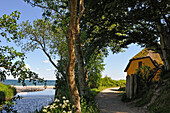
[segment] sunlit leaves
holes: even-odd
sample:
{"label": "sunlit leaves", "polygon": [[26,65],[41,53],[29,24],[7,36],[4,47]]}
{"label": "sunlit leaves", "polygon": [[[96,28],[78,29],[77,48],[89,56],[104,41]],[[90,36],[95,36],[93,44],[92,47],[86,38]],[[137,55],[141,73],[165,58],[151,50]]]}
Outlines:
{"label": "sunlit leaves", "polygon": [[[61,28],[57,27],[58,26],[54,24],[48,20],[42,19],[36,19],[38,20],[34,20],[33,25],[28,21],[24,22],[21,23],[20,27],[21,35],[20,33],[20,38],[17,43],[23,46],[21,47],[26,51],[33,51],[36,49],[43,49],[50,54],[54,58],[57,56],[55,55],[62,56],[66,55],[66,50],[67,50],[65,34],[63,32]],[[23,39],[27,40],[26,43]]]}
{"label": "sunlit leaves", "polygon": [[[17,31],[18,27],[17,29],[18,26],[16,20],[18,20],[20,16],[20,13],[16,11],[13,11],[15,12],[11,12],[13,13],[9,15],[4,14],[0,19],[0,34],[3,38],[4,36],[9,42],[11,37],[12,40],[13,39],[15,39],[17,35]],[[9,38],[7,35],[7,33],[11,34],[13,35]]]}

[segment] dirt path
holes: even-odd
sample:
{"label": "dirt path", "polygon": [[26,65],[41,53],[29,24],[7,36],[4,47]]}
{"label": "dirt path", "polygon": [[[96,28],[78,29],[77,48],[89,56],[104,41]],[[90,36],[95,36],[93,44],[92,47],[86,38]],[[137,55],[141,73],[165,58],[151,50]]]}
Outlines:
{"label": "dirt path", "polygon": [[100,92],[96,97],[96,101],[98,105],[100,112],[101,113],[147,113],[141,109],[134,107],[131,106],[126,104],[127,103],[123,103],[121,100],[120,92],[118,90],[117,92],[118,88],[110,88],[106,89]]}

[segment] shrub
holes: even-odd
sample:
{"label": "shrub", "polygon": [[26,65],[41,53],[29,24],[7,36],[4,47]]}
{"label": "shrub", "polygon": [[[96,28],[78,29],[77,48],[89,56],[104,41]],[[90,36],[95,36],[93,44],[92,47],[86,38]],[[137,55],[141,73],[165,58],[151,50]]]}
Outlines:
{"label": "shrub", "polygon": [[[60,100],[56,98],[53,104],[47,106],[42,109],[43,110],[39,112],[44,113],[49,113],[47,112],[52,113],[74,113],[75,109],[74,105],[71,104],[69,100],[66,99],[66,97],[62,97]],[[99,113],[99,111],[95,102],[93,101],[88,102],[83,98],[81,98],[81,107],[82,113]]]}
{"label": "shrub", "polygon": [[0,105],[4,100],[5,102],[5,93],[1,91],[0,92]]}
{"label": "shrub", "polygon": [[[1,92],[0,95],[2,95],[2,96],[0,96],[0,100],[4,101],[4,100],[8,100],[14,97],[13,96],[16,94],[16,89],[13,87],[10,86],[10,85],[4,85],[4,84],[0,83],[0,91]],[[5,98],[4,97],[5,97]],[[4,98],[4,99],[3,98]]]}

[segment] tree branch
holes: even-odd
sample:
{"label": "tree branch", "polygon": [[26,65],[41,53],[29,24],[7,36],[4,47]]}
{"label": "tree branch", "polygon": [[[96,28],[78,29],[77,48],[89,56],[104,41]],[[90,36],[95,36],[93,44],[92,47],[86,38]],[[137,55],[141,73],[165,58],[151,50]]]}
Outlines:
{"label": "tree branch", "polygon": [[[80,32],[79,29],[79,24],[80,20],[83,15],[85,9],[84,4],[84,0],[80,0],[80,11],[81,11],[77,20],[76,27],[77,25],[78,34]],[[82,6],[82,10],[81,8]]]}
{"label": "tree branch", "polygon": [[37,6],[38,7],[42,8],[43,9],[47,9],[52,10],[58,13],[65,22],[65,23],[67,27],[67,22],[64,16],[63,17],[63,13],[62,15],[58,10],[53,9],[55,8],[51,8],[44,6],[40,5],[30,2],[30,0],[27,0],[25,1],[33,7]]}
{"label": "tree branch", "polygon": [[46,51],[46,50],[43,46],[41,42],[36,39],[35,41],[39,43],[42,48],[43,52],[45,53],[49,60],[56,69],[58,69],[57,65],[55,64],[50,56]]}

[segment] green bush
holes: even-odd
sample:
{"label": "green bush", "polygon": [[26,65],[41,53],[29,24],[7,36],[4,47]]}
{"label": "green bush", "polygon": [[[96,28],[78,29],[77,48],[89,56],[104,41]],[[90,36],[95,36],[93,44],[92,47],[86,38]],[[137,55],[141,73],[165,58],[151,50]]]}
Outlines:
{"label": "green bush", "polygon": [[1,91],[0,92],[0,105],[1,103],[1,102],[5,101],[5,93]]}
{"label": "green bush", "polygon": [[1,83],[0,84],[0,102],[11,99],[12,97],[13,99],[13,97],[16,93],[16,89],[15,88],[10,86],[11,85],[5,85]]}

